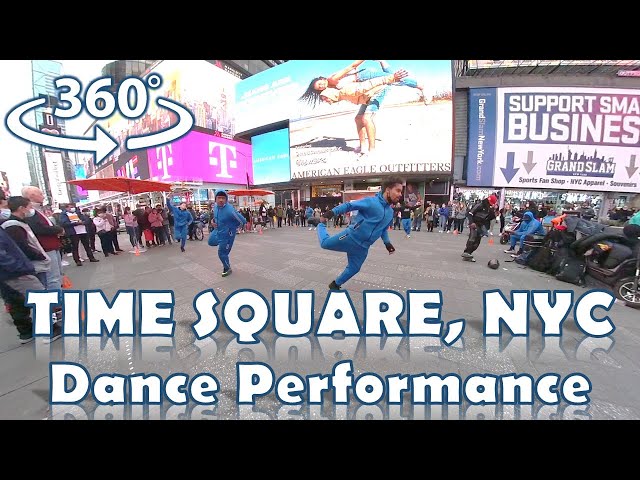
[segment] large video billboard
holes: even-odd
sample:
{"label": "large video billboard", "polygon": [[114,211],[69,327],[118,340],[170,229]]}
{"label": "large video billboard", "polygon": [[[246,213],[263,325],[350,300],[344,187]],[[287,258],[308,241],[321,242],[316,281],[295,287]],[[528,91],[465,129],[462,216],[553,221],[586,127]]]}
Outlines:
{"label": "large video billboard", "polygon": [[152,73],[161,75],[163,84],[156,90],[149,89],[149,107],[143,116],[134,120],[127,119],[117,114],[97,123],[102,127],[118,142],[119,146],[102,164],[107,164],[116,160],[119,154],[126,151],[124,145],[127,137],[142,135],[167,129],[177,121],[177,115],[169,110],[158,106],[155,101],[159,96],[169,98],[184,106],[193,113],[196,126],[218,132],[226,138],[232,138],[236,132],[234,115],[235,85],[241,80],[204,60],[165,60],[158,63],[145,77]]}
{"label": "large video billboard", "polygon": [[149,179],[149,169],[148,158],[146,149],[141,149],[143,150],[126,151],[118,156],[117,160],[113,164],[115,175],[119,177],[123,177],[135,179],[145,180]]}
{"label": "large video billboard", "polygon": [[151,179],[165,182],[194,181],[229,184],[246,185],[248,180],[253,185],[253,169],[251,155],[251,145],[196,131],[191,132],[174,142],[153,148],[147,150],[149,173]]}
{"label": "large video billboard", "polygon": [[289,139],[289,129],[282,129],[251,137],[252,145],[253,173],[255,185],[259,185],[282,182],[287,182],[291,179],[290,170]]}
{"label": "large video billboard", "polygon": [[467,185],[480,186],[630,192],[640,193],[640,90],[574,87],[522,87],[518,88],[487,88],[471,89],[469,96],[469,139]]}
{"label": "large video billboard", "polygon": [[[238,132],[284,120],[290,119],[291,178],[320,178],[392,173],[449,173],[451,169],[452,145],[452,89],[451,62],[443,60],[360,61],[330,60],[290,61],[241,81],[236,87],[236,113]],[[400,70],[406,70],[407,76],[399,80],[392,75]]]}

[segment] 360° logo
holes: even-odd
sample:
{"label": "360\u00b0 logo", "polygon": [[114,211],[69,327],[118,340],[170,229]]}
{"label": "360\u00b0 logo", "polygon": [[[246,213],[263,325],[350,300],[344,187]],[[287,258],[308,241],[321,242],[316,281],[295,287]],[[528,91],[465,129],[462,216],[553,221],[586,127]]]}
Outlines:
{"label": "360\u00b0 logo", "polygon": [[[147,88],[156,89],[162,85],[162,77],[157,74],[150,74],[145,80],[135,77],[129,77],[120,84],[115,95],[108,90],[112,85],[112,77],[103,77],[95,80],[87,86],[84,100],[79,97],[82,90],[82,83],[73,76],[58,77],[54,82],[56,89],[60,90],[59,97],[60,104],[51,111],[54,117],[69,119],[77,117],[84,110],[93,118],[98,120],[108,118],[117,111],[124,117],[132,120],[141,117],[148,110],[149,96]],[[118,143],[102,128],[96,124],[92,138],[63,136],[34,130],[23,122],[22,117],[25,113],[46,103],[46,97],[41,96],[18,105],[6,115],[5,122],[8,130],[16,136],[33,144],[63,150],[93,152],[95,164],[99,163],[114,150],[118,147]],[[178,116],[178,123],[171,128],[147,134],[127,137],[125,144],[127,150],[134,150],[167,144],[187,134],[194,124],[194,115],[183,106],[167,98],[157,97],[156,104],[172,111]]]}

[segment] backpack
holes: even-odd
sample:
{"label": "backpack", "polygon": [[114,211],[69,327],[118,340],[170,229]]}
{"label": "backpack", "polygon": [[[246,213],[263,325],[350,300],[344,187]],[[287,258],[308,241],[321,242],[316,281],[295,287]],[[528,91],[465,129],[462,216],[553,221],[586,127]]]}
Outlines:
{"label": "backpack", "polygon": [[527,266],[534,270],[541,272],[547,272],[551,268],[553,260],[553,252],[550,248],[546,247],[542,247],[536,250],[536,254],[529,258]]}
{"label": "backpack", "polygon": [[565,261],[567,259],[573,256],[569,248],[565,246],[557,249],[553,255],[552,262],[547,272],[552,275],[556,275],[559,271],[561,266]]}
{"label": "backpack", "polygon": [[586,264],[585,259],[569,257],[564,260],[561,264],[558,272],[555,276],[557,280],[581,286],[585,284],[586,268]]}

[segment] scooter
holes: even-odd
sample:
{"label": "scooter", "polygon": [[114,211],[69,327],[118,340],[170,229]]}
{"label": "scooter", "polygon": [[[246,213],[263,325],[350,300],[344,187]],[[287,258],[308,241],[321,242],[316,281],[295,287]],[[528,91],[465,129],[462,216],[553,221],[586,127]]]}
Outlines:
{"label": "scooter", "polygon": [[515,232],[518,228],[521,222],[521,217],[517,216],[513,216],[511,220],[504,228],[500,236],[500,244],[505,245],[509,243],[510,239],[510,235]]}

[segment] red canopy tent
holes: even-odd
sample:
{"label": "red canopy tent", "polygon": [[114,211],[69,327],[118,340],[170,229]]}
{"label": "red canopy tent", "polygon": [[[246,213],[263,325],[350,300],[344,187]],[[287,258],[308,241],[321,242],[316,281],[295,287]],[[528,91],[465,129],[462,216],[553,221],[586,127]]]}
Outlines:
{"label": "red canopy tent", "polygon": [[80,179],[68,181],[67,183],[79,186],[86,190],[94,190],[118,192],[124,192],[132,195],[150,192],[170,192],[172,188],[172,184],[158,181],[133,179],[124,177],[108,177],[104,178]]}
{"label": "red canopy tent", "polygon": [[272,195],[275,193],[272,191],[260,189],[239,189],[237,190],[232,190],[227,192],[228,194],[236,196],[261,196]]}

